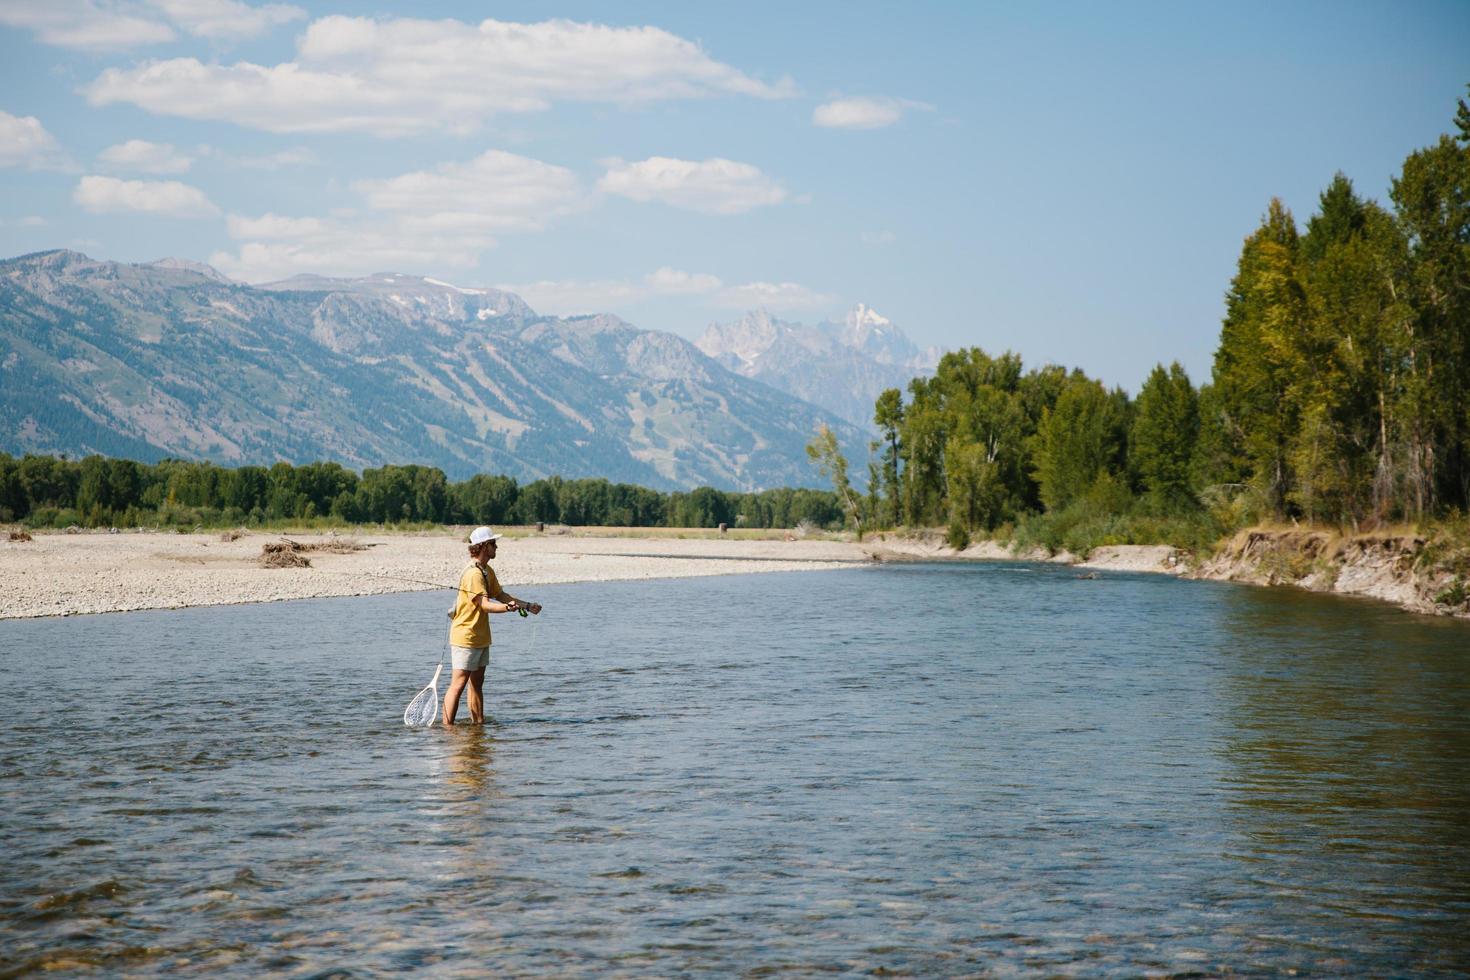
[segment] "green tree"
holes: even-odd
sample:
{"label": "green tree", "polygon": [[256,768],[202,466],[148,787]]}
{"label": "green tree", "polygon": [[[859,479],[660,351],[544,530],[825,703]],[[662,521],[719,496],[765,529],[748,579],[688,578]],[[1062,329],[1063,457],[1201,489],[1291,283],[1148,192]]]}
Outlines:
{"label": "green tree", "polygon": [[1431,509],[1437,502],[1463,509],[1470,505],[1470,147],[1443,135],[1437,144],[1410,154],[1390,190],[1399,223],[1408,243],[1410,300],[1414,310],[1409,353],[1411,376],[1408,384],[1410,477],[1416,489],[1414,507],[1419,513]]}
{"label": "green tree", "polygon": [[1036,437],[1035,466],[1042,499],[1049,510],[1058,510],[1083,496],[1100,476],[1111,473],[1123,451],[1119,444],[1121,432],[1118,403],[1099,382],[1079,378],[1071,382],[1061,393],[1054,408],[1045,413]]}
{"label": "green tree", "polygon": [[[883,391],[876,400],[874,422],[878,429],[885,447],[881,465],[881,479],[887,507],[881,522],[888,526],[895,526],[903,521],[903,507],[900,468],[901,457],[900,436],[904,421],[904,410],[901,391],[894,387]],[[870,493],[876,492],[875,481],[870,480]]]}
{"label": "green tree", "polygon": [[1157,364],[1139,391],[1129,441],[1129,459],[1142,487],[1158,509],[1168,511],[1196,506],[1191,470],[1200,431],[1199,397],[1183,367],[1176,361],[1167,369]]}
{"label": "green tree", "polygon": [[537,480],[521,488],[515,507],[515,511],[518,522],[524,524],[534,524],[540,522],[552,523],[561,520],[558,504],[558,492],[563,479],[557,475],[549,478]]}
{"label": "green tree", "polygon": [[500,524],[508,522],[519,492],[518,484],[512,477],[477,474],[467,480],[453,485],[450,490],[452,520],[458,523],[471,524]]}
{"label": "green tree", "polygon": [[861,503],[850,484],[848,476],[848,462],[841,452],[835,433],[823,422],[806,448],[807,455],[817,466],[822,475],[831,479],[836,493],[847,517],[854,525],[861,537],[862,531],[862,520]]}
{"label": "green tree", "polygon": [[1226,440],[1221,449],[1228,460],[1223,467],[1248,474],[1273,509],[1282,510],[1291,482],[1288,459],[1291,436],[1296,430],[1301,398],[1297,388],[1309,379],[1310,366],[1303,362],[1301,339],[1307,315],[1306,296],[1297,269],[1299,238],[1293,217],[1279,200],[1273,199],[1259,229],[1246,240],[1227,298],[1227,308],[1214,365],[1215,398],[1223,418],[1216,432]]}

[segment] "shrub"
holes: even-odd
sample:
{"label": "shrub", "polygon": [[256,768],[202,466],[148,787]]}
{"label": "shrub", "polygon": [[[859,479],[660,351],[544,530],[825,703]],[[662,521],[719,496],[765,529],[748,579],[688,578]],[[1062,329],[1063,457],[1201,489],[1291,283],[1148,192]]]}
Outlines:
{"label": "shrub", "polygon": [[947,544],[956,551],[962,551],[970,545],[971,541],[969,532],[962,523],[955,521],[950,524],[947,535]]}

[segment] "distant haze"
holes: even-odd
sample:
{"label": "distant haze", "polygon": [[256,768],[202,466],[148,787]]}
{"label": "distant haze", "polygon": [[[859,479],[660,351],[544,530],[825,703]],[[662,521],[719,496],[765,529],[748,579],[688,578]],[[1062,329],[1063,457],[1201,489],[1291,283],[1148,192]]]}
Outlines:
{"label": "distant haze", "polygon": [[326,460],[361,468],[401,462],[439,466],[454,480],[478,473],[504,474],[527,480],[546,476],[599,477],[666,490],[708,485],[733,490],[818,485],[821,481],[803,448],[820,425],[830,425],[849,449],[865,451],[867,434],[831,411],[727,370],[678,335],[639,329],[611,315],[565,319],[540,316],[514,294],[396,273],[343,280],[305,274],[255,288],[228,280],[212,269],[174,260],[135,265],[94,260],[78,252],[54,251],[0,261],[0,451],[111,455],[150,461],[169,456],[235,465]]}

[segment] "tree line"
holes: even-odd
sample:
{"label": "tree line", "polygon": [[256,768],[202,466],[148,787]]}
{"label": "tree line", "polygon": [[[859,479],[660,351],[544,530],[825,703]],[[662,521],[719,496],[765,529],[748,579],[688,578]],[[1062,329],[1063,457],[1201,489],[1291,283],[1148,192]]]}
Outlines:
{"label": "tree line", "polygon": [[1321,194],[1318,208],[1302,230],[1282,202],[1272,199],[1258,228],[1245,240],[1230,287],[1211,379],[1197,388],[1179,363],[1155,367],[1134,398],[1081,372],[1053,365],[1027,370],[1013,352],[994,356],[977,347],[944,355],[934,375],[882,393],[874,406],[877,429],[866,497],[853,493],[831,433],[820,434],[808,451],[831,476],[848,518],[861,527],[949,525],[954,540],[1016,524],[1056,528],[1069,522],[1112,521],[1112,534],[1135,534],[1117,518],[1157,523],[1183,519],[1216,531],[1256,518],[1296,518],[1354,526],[1423,519],[1470,508],[1470,106],[1458,101],[1457,132],[1409,155],[1390,186],[1390,208],[1362,198],[1340,172]]}
{"label": "tree line", "polygon": [[33,526],[256,525],[274,521],[329,519],[347,523],[532,524],[542,522],[584,526],[757,527],[840,526],[843,515],[832,491],[786,487],[754,493],[727,492],[709,487],[670,493],[599,479],[564,479],[558,475],[521,485],[512,477],[480,474],[461,482],[450,482],[439,468],[416,465],[389,465],[357,473],[334,462],[227,468],[212,463],[169,459],[153,464],[93,455],[75,461],[46,455],[11,456],[0,452],[0,521],[23,521]]}

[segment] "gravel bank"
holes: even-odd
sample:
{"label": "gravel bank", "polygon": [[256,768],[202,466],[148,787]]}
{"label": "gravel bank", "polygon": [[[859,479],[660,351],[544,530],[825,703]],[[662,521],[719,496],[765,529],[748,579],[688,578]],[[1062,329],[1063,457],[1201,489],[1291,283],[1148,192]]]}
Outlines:
{"label": "gravel bank", "polygon": [[[409,582],[453,583],[468,557],[461,534],[447,531],[351,536],[364,550],[345,553],[309,551],[309,568],[263,568],[257,562],[264,544],[282,540],[279,534],[247,533],[228,541],[218,533],[37,533],[31,541],[0,541],[0,619],[68,615],[429,590],[442,586]],[[504,538],[494,567],[508,590],[534,599],[530,586],[555,583],[663,578],[820,569],[867,559],[859,546],[842,542],[632,537],[586,537],[548,534]],[[301,544],[331,543],[332,535],[290,535]]]}

